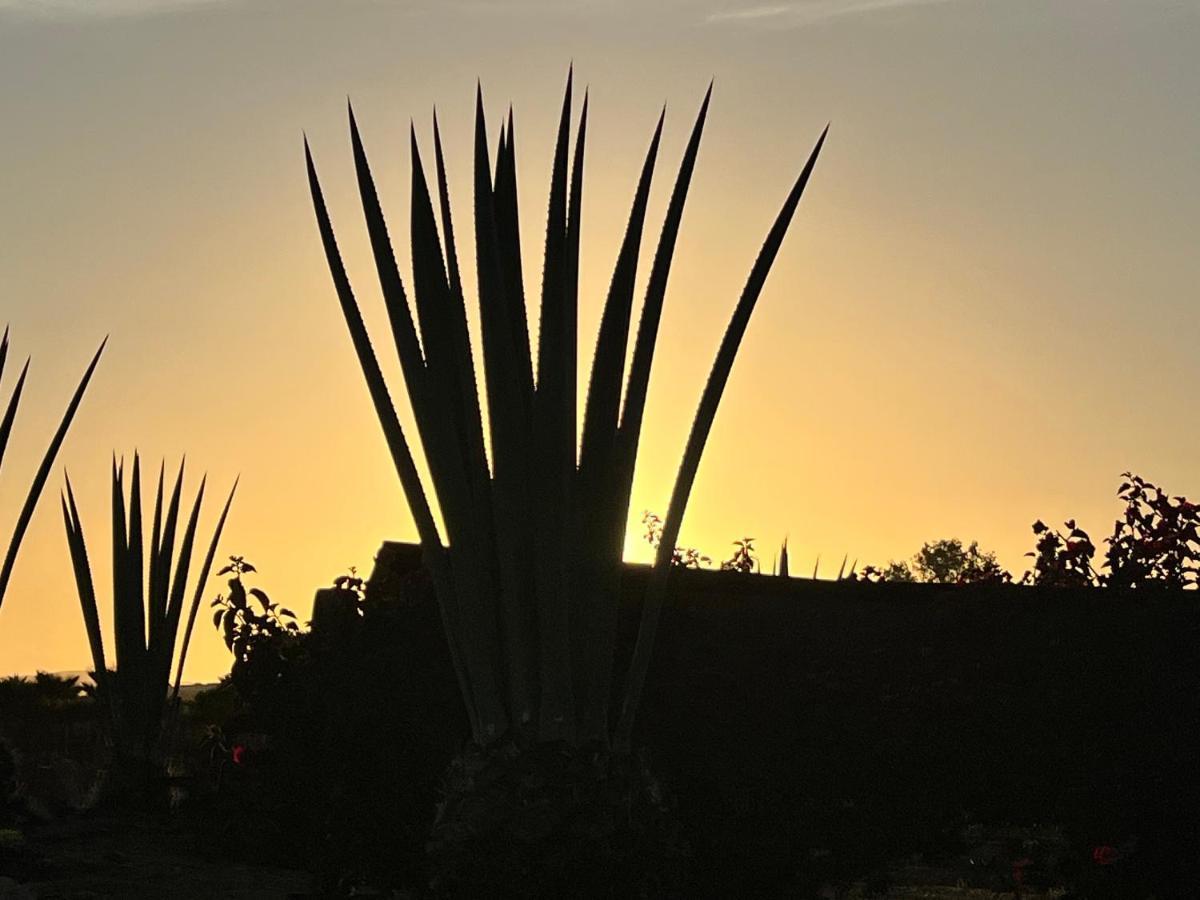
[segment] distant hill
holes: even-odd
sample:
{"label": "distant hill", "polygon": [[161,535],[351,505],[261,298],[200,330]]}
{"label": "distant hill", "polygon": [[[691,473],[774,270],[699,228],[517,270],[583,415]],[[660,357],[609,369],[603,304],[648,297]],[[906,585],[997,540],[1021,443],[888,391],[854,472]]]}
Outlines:
{"label": "distant hill", "polygon": [[[189,702],[200,692],[216,687],[218,683],[195,683],[180,685],[180,697],[185,702]],[[49,673],[59,678],[77,678],[81,685],[89,685],[94,682],[87,670],[68,670]],[[32,680],[33,675],[22,675],[27,679]]]}

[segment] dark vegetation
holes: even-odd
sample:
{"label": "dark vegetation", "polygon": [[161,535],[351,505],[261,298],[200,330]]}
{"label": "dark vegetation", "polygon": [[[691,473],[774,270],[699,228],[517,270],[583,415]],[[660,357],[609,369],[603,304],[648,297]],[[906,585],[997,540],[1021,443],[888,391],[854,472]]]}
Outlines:
{"label": "dark vegetation", "polygon": [[[1066,885],[1075,897],[1187,897],[1197,878],[1200,792],[1192,775],[1200,744],[1200,612],[1191,593],[1126,588],[815,581],[721,571],[675,570],[635,743],[650,753],[629,758],[663,799],[666,818],[645,817],[654,871],[621,872],[637,884],[657,875],[691,896],[816,896],[821,886],[871,886],[882,896],[907,879],[1011,891],[1017,870],[1027,890]],[[438,872],[428,847],[434,818],[470,734],[428,576],[414,547],[386,544],[368,583],[352,573],[318,594],[312,628],[298,629],[251,579],[259,576],[243,558],[232,559],[218,608],[218,628],[242,602],[260,622],[241,642],[227,679],[183,705],[175,752],[175,811],[161,798],[158,817],[198,837],[201,856],[215,861],[301,865],[314,875],[314,891],[335,896],[388,885],[419,892]],[[21,757],[21,800],[8,816],[32,838],[65,818],[97,822],[105,812],[92,778],[105,765],[104,710],[72,681],[43,676],[36,682],[0,681],[0,716]],[[500,876],[526,878],[530,895],[554,895],[556,885],[533,877],[588,864],[567,844],[544,841],[518,844],[539,847],[538,865]],[[631,656],[648,569],[624,567],[617,661]],[[546,823],[509,785],[554,773],[551,758],[493,783],[508,804],[527,811],[520,827],[545,829]],[[31,882],[55,872],[9,846],[10,870]],[[495,877],[461,859],[460,870]]]}

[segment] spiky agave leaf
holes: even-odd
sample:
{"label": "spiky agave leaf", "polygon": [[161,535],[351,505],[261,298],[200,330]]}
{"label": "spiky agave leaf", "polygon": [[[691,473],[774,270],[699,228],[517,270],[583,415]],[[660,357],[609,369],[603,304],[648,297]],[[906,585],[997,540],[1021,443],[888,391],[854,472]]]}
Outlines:
{"label": "spiky agave leaf", "polygon": [[789,577],[789,563],[788,540],[785,536],[781,549],[779,559],[779,575],[782,577]]}
{"label": "spiky agave leaf", "polygon": [[[31,360],[27,358],[15,385],[3,418],[0,422],[0,466],[2,464],[15,419],[26,380]],[[7,352],[7,330],[3,346],[5,356]],[[0,372],[2,372],[2,363],[0,363]]]}
{"label": "spiky agave leaf", "polygon": [[93,580],[88,559],[82,526],[69,477],[67,475],[65,491],[62,496],[62,509],[74,574],[81,604],[81,609],[97,682],[102,682],[107,674],[107,666]]}
{"label": "spiky agave leaf", "polygon": [[[460,382],[470,361],[459,358],[460,345],[455,336],[455,311],[442,258],[435,217],[414,130],[411,134],[412,169],[411,228],[414,290],[426,356],[432,406],[418,413],[422,436],[428,434],[434,442],[430,467],[450,542],[451,578],[460,603],[464,639],[471,647],[466,659],[473,692],[483,695],[476,700],[477,708],[503,709],[498,673],[499,632],[493,558],[490,538],[492,523],[486,519],[484,508],[474,502],[472,486],[479,483],[483,473],[467,471],[478,463],[466,443],[468,409]],[[504,726],[481,720],[482,728],[495,728],[497,736]]]}
{"label": "spiky agave leaf", "polygon": [[52,466],[107,342],[107,336],[101,343],[85,371],[55,432],[36,472],[9,541],[3,564],[0,568],[0,606],[2,606],[7,587],[10,581],[17,554]]}
{"label": "spiky agave leaf", "polygon": [[[455,381],[459,396],[459,437],[469,484],[476,545],[470,563],[495,595],[499,612],[501,649],[510,720],[524,727],[536,717],[536,649],[528,553],[520,551],[530,541],[528,499],[522,487],[520,465],[528,461],[506,456],[503,465],[497,464],[497,486],[492,483],[484,447],[481,411],[456,250],[443,150],[435,110],[433,122],[437,183],[449,287],[448,326],[457,371]],[[496,256],[508,256],[505,266],[482,271],[479,277],[491,279],[491,305],[481,307],[486,343],[498,349],[509,340],[512,353],[496,350],[513,371],[484,376],[496,395],[505,389],[498,383],[507,376],[517,422],[509,430],[528,444],[532,378],[517,229],[515,165],[512,160],[512,115],[498,157],[496,176],[491,187]],[[476,191],[483,191],[483,177],[476,171]],[[482,105],[477,103],[477,130],[482,120]],[[476,169],[481,148],[476,140]],[[487,204],[477,195],[477,207]],[[489,356],[485,345],[485,370]]]}
{"label": "spiky agave leaf", "polygon": [[[528,499],[509,460],[503,467],[505,474],[498,489],[493,486],[484,445],[482,416],[454,235],[444,157],[436,113],[433,117],[436,174],[449,292],[445,309],[458,401],[455,407],[458,436],[469,489],[474,545],[457,549],[471,554],[470,563],[488,597],[494,596],[499,611],[501,652],[510,720],[523,725],[535,717],[536,685],[536,647],[534,641],[528,553],[522,554],[520,548],[528,545]],[[494,221],[497,253],[512,254],[500,278],[506,279],[504,302],[510,327],[504,328],[505,311],[492,308],[487,328],[494,346],[503,346],[506,330],[515,348],[506,360],[514,369],[517,422],[512,432],[528,443],[532,378],[516,222],[496,211]],[[515,216],[516,192],[515,167],[512,161],[512,113],[492,188],[492,209],[511,206]],[[437,225],[427,218],[426,225],[437,243]],[[482,119],[482,104],[477,104],[478,129]],[[477,171],[476,190],[482,190],[482,178]],[[497,553],[498,542],[503,542],[507,552]],[[417,187],[426,192],[423,173]],[[500,291],[493,285],[493,302]],[[420,164],[414,151],[414,165]]]}
{"label": "spiky agave leaf", "polygon": [[159,587],[169,575],[161,564],[161,554],[163,523],[162,519],[164,494],[165,460],[160,462],[160,470],[156,487],[149,561],[148,587],[148,642],[153,645],[158,639],[158,635],[161,625],[161,614],[155,612],[155,598],[166,593],[165,587]]}
{"label": "spiky agave leaf", "polygon": [[[574,740],[575,706],[572,678],[570,598],[566,553],[569,538],[571,482],[575,471],[575,442],[576,292],[570,281],[577,278],[578,209],[569,205],[570,195],[580,191],[581,167],[577,164],[568,189],[568,173],[572,78],[569,72],[556,142],[549,195],[538,344],[537,383],[534,404],[534,429],[537,476],[531,480],[536,512],[535,578],[541,697],[538,732],[542,740]],[[586,126],[586,106],[583,111],[576,147],[580,147]]]}
{"label": "spiky agave leaf", "polygon": [[310,192],[327,261],[347,326],[379,420],[421,542],[423,559],[435,582],[436,593],[453,663],[474,733],[479,734],[482,727],[471,684],[467,678],[460,637],[461,630],[458,600],[451,591],[451,580],[446,554],[405,436],[394,408],[342,262],[308,143],[306,138],[304,144]]}
{"label": "spiky agave leaf", "polygon": [[198,577],[190,608],[178,659],[172,695],[173,700],[178,697],[185,663],[195,620],[204,590],[231,505],[239,483],[240,477],[233,484],[219,518],[208,546]]}
{"label": "spiky agave leaf", "polygon": [[[464,522],[475,518],[464,493],[453,429],[444,412],[464,405],[453,386],[455,376],[446,374],[454,366],[453,354],[446,346],[452,339],[453,325],[438,328],[444,314],[448,311],[447,288],[437,291],[432,283],[439,280],[428,264],[416,268],[417,301],[425,345],[423,350],[418,338],[353,109],[348,107],[352,143],[360,196],[396,347],[422,442],[451,544],[473,544],[462,530]],[[419,258],[426,261],[437,248],[436,228],[413,227],[414,250],[419,243],[423,249]],[[421,203],[415,187],[413,199],[414,220],[425,226],[425,218],[417,216]],[[467,573],[453,566],[448,570],[457,581]],[[414,135],[414,185],[419,170]],[[480,438],[480,457],[473,460],[474,464],[485,466]]]}
{"label": "spiky agave leaf", "polygon": [[130,495],[127,516],[128,526],[125,583],[130,597],[136,599],[136,603],[131,602],[128,608],[132,618],[129,625],[143,650],[147,647],[144,573],[143,564],[144,559],[140,467],[139,455],[135,450],[130,481]]}
{"label": "spiky agave leaf", "polygon": [[[454,346],[454,358],[459,367],[457,381],[462,395],[461,401],[464,412],[464,438],[470,474],[477,480],[472,486],[477,502],[487,503],[484,521],[490,521],[490,478],[483,438],[482,418],[474,364],[467,323],[465,300],[458,263],[444,158],[435,111],[433,119],[436,171],[443,239],[450,292],[450,307],[451,335]],[[528,357],[528,336],[526,328],[524,346]],[[512,192],[515,205],[515,177],[514,173]],[[524,318],[523,288],[520,306]],[[511,142],[511,119],[510,115],[510,146]],[[528,380],[532,384],[531,374]]]}
{"label": "spiky agave leaf", "polygon": [[[651,269],[638,327],[621,416],[619,439],[619,461],[614,470],[613,490],[617,492],[623,516],[627,515],[654,353],[671,265],[712,92],[711,82],[704,97],[685,150],[671,195]],[[623,520],[612,532],[615,547],[622,547],[624,540],[625,524]]]}
{"label": "spiky agave leaf", "polygon": [[510,105],[506,129],[502,129],[502,142],[498,151],[493,193],[493,206],[497,239],[498,256],[503,277],[514,351],[514,362],[518,369],[518,378],[523,390],[531,394],[533,389],[533,372],[531,348],[526,310],[521,251],[515,159],[515,136],[513,112]]}
{"label": "spiky agave leaf", "polygon": [[636,187],[628,223],[616,261],[597,336],[585,407],[576,490],[576,569],[573,587],[575,625],[573,629],[579,649],[576,680],[582,695],[578,699],[580,740],[608,740],[608,714],[618,609],[611,599],[619,589],[620,559],[607,552],[612,532],[625,513],[610,485],[616,460],[620,400],[640,247],[652,178],[665,118],[665,107],[655,128]]}
{"label": "spiky agave leaf", "polygon": [[[206,486],[206,475],[202,479],[180,543],[174,578],[171,582],[162,624],[156,641],[152,641],[148,648],[148,671],[146,682],[148,717],[156,737],[162,721],[163,708],[170,685],[171,666],[174,654],[182,608],[196,531]],[[170,562],[168,557],[164,562],[164,568],[168,567]]]}
{"label": "spiky agave leaf", "polygon": [[[525,313],[508,294],[505,270],[500,261],[501,239],[496,220],[496,198],[491,177],[481,88],[477,86],[473,175],[478,294],[493,473],[492,506],[500,591],[499,603],[507,642],[518,655],[509,662],[510,684],[520,684],[514,675],[533,661],[533,651],[528,645],[538,631],[530,629],[535,605],[532,559],[534,555],[533,510],[529,491],[531,467],[535,464],[531,362],[517,353]],[[529,724],[537,713],[531,684],[520,689],[511,717],[519,726]],[[483,736],[488,742],[500,733]],[[520,263],[510,262],[509,270]]]}
{"label": "spiky agave leaf", "polygon": [[631,662],[617,735],[618,748],[628,748],[634,720],[644,684],[671,565],[673,549],[677,541],[688,499],[698,471],[700,460],[739,346],[758,298],[793,215],[810,177],[828,132],[828,125],[822,133],[767,236],[753,267],[723,338],[699,404],[673,490],[643,608],[643,614]]}

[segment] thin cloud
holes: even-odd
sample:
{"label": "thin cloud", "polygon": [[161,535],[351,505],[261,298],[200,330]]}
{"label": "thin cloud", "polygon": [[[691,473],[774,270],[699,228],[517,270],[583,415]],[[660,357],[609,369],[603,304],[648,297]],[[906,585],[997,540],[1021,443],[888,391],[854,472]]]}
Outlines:
{"label": "thin cloud", "polygon": [[809,2],[796,2],[785,5],[762,6],[713,12],[706,16],[704,23],[713,25],[760,24],[773,27],[800,27],[836,18],[861,15],[904,7],[923,6],[953,2],[953,0],[809,0]]}
{"label": "thin cloud", "polygon": [[31,18],[54,19],[66,19],[124,17],[166,14],[206,6],[214,6],[226,3],[231,0],[0,0],[0,14],[11,14]]}
{"label": "thin cloud", "polygon": [[793,11],[793,6],[765,6],[710,14],[705,21],[714,22],[743,21],[770,18],[786,15]]}

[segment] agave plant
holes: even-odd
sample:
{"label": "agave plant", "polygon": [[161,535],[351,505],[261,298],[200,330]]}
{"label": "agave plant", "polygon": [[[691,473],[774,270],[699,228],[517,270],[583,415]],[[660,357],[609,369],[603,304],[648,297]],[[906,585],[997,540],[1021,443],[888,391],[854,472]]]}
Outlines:
{"label": "agave plant", "polygon": [[440,232],[415,133],[411,133],[412,181],[410,224],[414,321],[353,110],[349,125],[359,193],[394,340],[448,541],[440,533],[345,271],[307,140],[306,163],[319,231],[342,310],[431,572],[453,661],[476,743],[486,746],[508,732],[542,741],[611,745],[627,751],[687,500],[739,343],[826,136],[822,133],[766,238],[725,334],[700,402],[676,480],[618,713],[611,708],[620,569],[630,497],[651,368],[672,258],[711,96],[706,92],[679,168],[651,268],[627,381],[624,377],[640,245],[665,113],[658,119],[638,181],[602,315],[577,449],[576,360],[581,203],[588,101],[585,93],[573,150],[569,146],[573,80],[568,75],[551,172],[535,371],[518,228],[514,122],[511,109],[502,127],[492,171],[481,89],[476,94],[474,153],[474,231],[490,461],[487,454],[440,136],[435,113],[433,139]]}
{"label": "agave plant", "polygon": [[790,577],[789,566],[789,560],[788,541],[785,536],[778,558],[778,575],[781,577]]}
{"label": "agave plant", "polygon": [[[106,344],[105,338],[86,369],[74,393],[37,470],[9,541],[0,572],[0,606],[2,606],[19,549],[55,459]],[[31,361],[27,359],[18,378],[0,424],[0,466],[2,464],[16,416]],[[2,375],[9,348],[9,330],[7,326],[0,342],[0,375]]]}
{"label": "agave plant", "polygon": [[171,690],[170,677],[206,480],[202,480],[176,550],[184,469],[182,462],[164,512],[164,466],[160,468],[149,548],[144,547],[140,462],[135,452],[126,498],[124,461],[113,460],[112,477],[113,583],[113,632],[116,670],[108,670],[94,586],[82,525],[69,477],[62,498],[63,517],[83,616],[99,690],[105,696],[109,730],[119,754],[128,759],[148,760],[153,757],[160,735],[169,692],[177,698],[190,638],[201,598],[237,484],[233,486],[219,518],[195,584]]}

